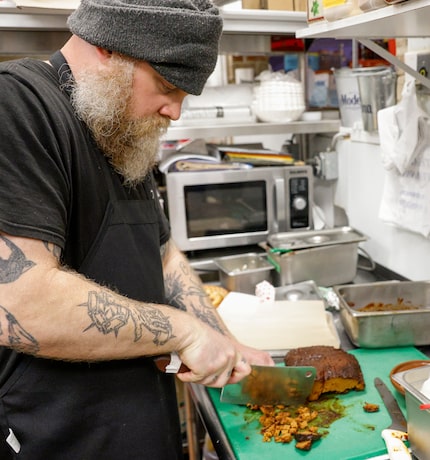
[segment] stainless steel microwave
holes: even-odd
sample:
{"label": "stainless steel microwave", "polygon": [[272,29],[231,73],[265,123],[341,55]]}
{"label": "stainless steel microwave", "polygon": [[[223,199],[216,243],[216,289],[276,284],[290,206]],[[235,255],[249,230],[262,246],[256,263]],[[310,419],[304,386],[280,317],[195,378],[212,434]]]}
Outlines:
{"label": "stainless steel microwave", "polygon": [[281,232],[312,228],[313,173],[311,166],[271,166],[246,169],[210,170],[172,172],[166,173],[166,188],[167,210],[173,238],[181,250],[187,251],[257,244],[267,239],[270,234]]}

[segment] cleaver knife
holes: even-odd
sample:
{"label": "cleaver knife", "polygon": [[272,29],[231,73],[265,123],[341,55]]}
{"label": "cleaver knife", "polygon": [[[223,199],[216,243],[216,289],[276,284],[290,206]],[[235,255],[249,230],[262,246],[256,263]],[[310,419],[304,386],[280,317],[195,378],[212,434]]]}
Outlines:
{"label": "cleaver knife", "polygon": [[251,365],[252,370],[250,374],[238,383],[225,385],[221,391],[220,402],[242,405],[250,404],[265,405],[275,405],[279,404],[288,405],[292,405],[304,403],[312,390],[316,375],[316,371],[315,367],[307,366],[263,366]]}
{"label": "cleaver knife", "polygon": [[[275,405],[280,404],[289,405],[300,404],[306,401],[312,390],[316,375],[316,371],[315,367],[309,366],[265,366],[251,365],[251,373],[238,383],[225,385],[221,392],[220,401],[233,404],[244,405],[248,404],[267,405]],[[173,352],[169,355],[162,355],[154,357],[154,362],[161,371],[167,373],[176,373],[185,372],[189,370],[181,361],[177,353]]]}
{"label": "cleaver knife", "polygon": [[381,435],[386,444],[390,460],[411,460],[412,458],[410,453],[403,441],[408,440],[407,429],[407,422],[396,400],[391,392],[384,382],[379,378],[375,378],[374,382],[375,386],[378,391],[391,418],[392,422],[390,426],[382,431]]}

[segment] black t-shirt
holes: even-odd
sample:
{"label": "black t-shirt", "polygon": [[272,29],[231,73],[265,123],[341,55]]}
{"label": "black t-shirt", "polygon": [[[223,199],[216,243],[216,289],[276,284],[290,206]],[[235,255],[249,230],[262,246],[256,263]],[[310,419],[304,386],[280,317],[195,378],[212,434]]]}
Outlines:
{"label": "black t-shirt", "polygon": [[[77,118],[69,101],[69,97],[60,84],[60,77],[69,69],[61,54],[57,53],[57,57],[64,62],[61,73],[47,63],[27,58],[0,64],[0,230],[12,235],[35,238],[56,244],[63,249],[63,262],[69,267],[78,270],[91,248],[101,226],[110,197],[105,174],[110,175],[118,200],[144,200],[156,192],[152,175],[143,185],[130,189],[122,186],[122,178],[113,171],[105,157],[95,144],[87,127]],[[15,366],[17,355],[13,351],[0,347],[0,386]],[[159,244],[165,243],[170,235],[168,223],[159,203],[155,200],[158,211]]]}
{"label": "black t-shirt", "polygon": [[[105,174],[107,160],[95,145],[87,128],[75,115],[66,92],[60,89],[59,77],[69,68],[65,64],[58,73],[52,66],[40,61],[27,58],[0,64],[0,229],[10,234],[35,238],[54,243],[63,249],[65,263],[72,268],[79,267],[97,234],[109,199]],[[121,186],[121,177],[111,171],[119,198],[126,200],[146,199],[148,191],[142,185],[132,189]],[[159,206],[160,245],[169,239],[168,222]]]}

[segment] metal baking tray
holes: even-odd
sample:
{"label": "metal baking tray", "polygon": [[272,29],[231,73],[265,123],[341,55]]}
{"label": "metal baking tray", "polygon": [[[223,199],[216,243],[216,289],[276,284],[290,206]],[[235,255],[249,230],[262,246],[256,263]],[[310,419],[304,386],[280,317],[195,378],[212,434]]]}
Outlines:
{"label": "metal baking tray", "polygon": [[[380,348],[389,347],[430,345],[430,339],[430,281],[385,281],[381,282],[336,286],[332,287],[339,300],[341,321],[348,336],[355,346],[365,348]],[[379,303],[397,306],[400,302],[407,307],[416,307],[416,309],[397,310],[394,306],[393,310],[375,311],[358,311],[362,308],[372,303]]]}

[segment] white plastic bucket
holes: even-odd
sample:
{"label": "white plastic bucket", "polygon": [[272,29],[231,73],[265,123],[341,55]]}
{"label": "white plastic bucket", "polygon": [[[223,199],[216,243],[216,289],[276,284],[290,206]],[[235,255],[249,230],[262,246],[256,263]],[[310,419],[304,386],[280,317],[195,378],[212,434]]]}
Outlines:
{"label": "white plastic bucket", "polygon": [[361,107],[359,90],[357,78],[356,76],[350,68],[345,67],[345,68],[336,69],[334,72],[341,122],[341,126],[352,128],[362,123]]}

